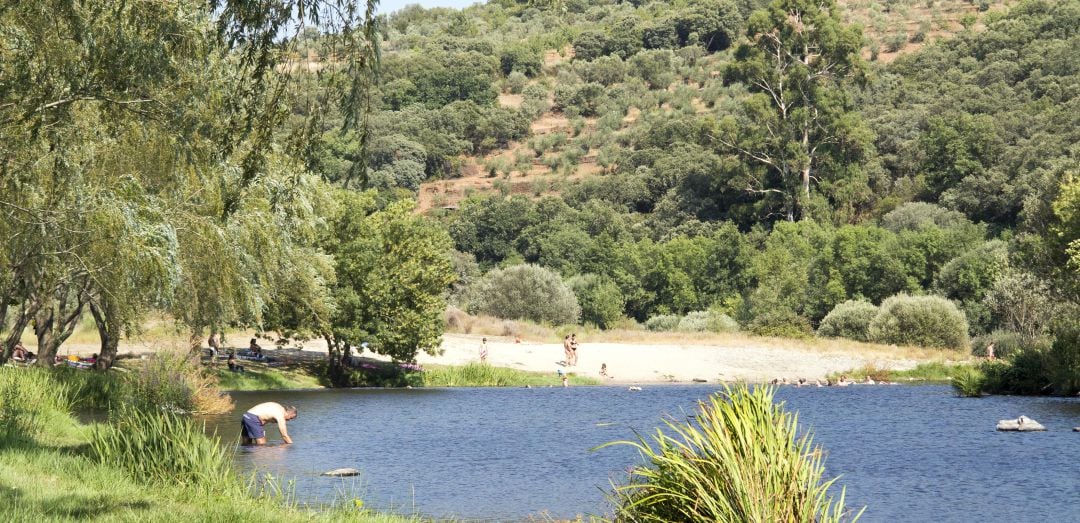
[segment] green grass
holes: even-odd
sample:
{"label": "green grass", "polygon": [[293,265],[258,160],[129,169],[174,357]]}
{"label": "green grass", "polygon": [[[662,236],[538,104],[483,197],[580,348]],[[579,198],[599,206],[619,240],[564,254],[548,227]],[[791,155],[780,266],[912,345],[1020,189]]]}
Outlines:
{"label": "green grass", "polygon": [[243,361],[245,371],[241,373],[229,371],[223,364],[215,371],[219,387],[225,390],[243,391],[305,389],[318,388],[322,387],[318,379],[308,367],[299,366],[274,368],[259,364],[249,365],[251,362]]}
{"label": "green grass", "polygon": [[835,498],[830,490],[836,480],[823,480],[825,469],[821,449],[814,446],[808,433],[799,434],[797,415],[785,411],[782,404],[773,403],[774,388],[736,385],[699,403],[698,414],[686,421],[666,420],[667,429],[657,429],[651,442],[646,440],[613,442],[604,446],[623,444],[635,447],[647,463],[631,470],[628,484],[615,487],[616,521],[655,522],[686,521],[762,521],[819,522],[855,520],[862,514],[845,509],[843,488]]}
{"label": "green grass", "polygon": [[5,429],[0,435],[0,521],[10,522],[68,521],[75,519],[93,519],[97,521],[213,521],[217,522],[278,521],[355,521],[363,523],[395,523],[418,522],[422,519],[362,511],[352,499],[344,499],[335,505],[310,508],[298,506],[280,488],[243,479],[231,470],[230,451],[202,433],[190,419],[153,411],[135,412],[129,407],[116,409],[111,424],[82,425],[70,415],[69,408],[80,400],[75,395],[86,383],[66,382],[74,379],[70,373],[57,373],[44,369],[0,368],[0,413]]}
{"label": "green grass", "polygon": [[863,381],[867,375],[876,381],[916,382],[947,383],[953,380],[957,374],[965,372],[969,369],[975,368],[973,363],[947,363],[935,361],[931,362],[920,363],[914,368],[906,370],[898,370],[884,369],[869,365],[864,367],[831,374],[827,376],[835,381],[840,375],[846,375],[850,380]]}
{"label": "green grass", "polygon": [[[530,372],[478,363],[470,363],[462,366],[426,366],[422,374],[423,386],[428,387],[487,387],[562,386],[561,378],[553,373]],[[569,384],[575,386],[600,384],[598,380],[569,374]]]}

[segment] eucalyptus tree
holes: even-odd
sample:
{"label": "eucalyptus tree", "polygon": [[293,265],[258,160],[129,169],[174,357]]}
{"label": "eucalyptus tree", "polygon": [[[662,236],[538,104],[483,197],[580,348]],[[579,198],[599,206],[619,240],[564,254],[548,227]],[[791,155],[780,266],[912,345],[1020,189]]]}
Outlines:
{"label": "eucalyptus tree", "polygon": [[821,169],[831,162],[846,163],[859,148],[849,145],[858,138],[859,121],[845,88],[862,79],[863,67],[859,54],[861,49],[861,30],[842,24],[835,0],[775,0],[767,8],[753,12],[747,24],[747,39],[737,47],[733,63],[725,70],[725,80],[743,82],[752,93],[742,104],[743,118],[728,117],[721,121],[716,138],[726,148],[760,167],[756,174],[747,177],[745,190],[765,197],[779,198],[784,216],[789,222],[806,217],[813,184],[821,182]]}

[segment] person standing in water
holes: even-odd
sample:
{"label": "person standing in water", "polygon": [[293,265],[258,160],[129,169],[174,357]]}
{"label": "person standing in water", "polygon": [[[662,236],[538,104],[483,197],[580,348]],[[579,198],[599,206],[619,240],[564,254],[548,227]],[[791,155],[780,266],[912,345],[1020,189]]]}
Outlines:
{"label": "person standing in water", "polygon": [[286,421],[297,418],[297,410],[295,406],[284,407],[280,404],[275,402],[265,402],[250,408],[242,417],[242,445],[261,445],[266,443],[265,431],[263,427],[270,421],[276,421],[283,440],[287,445],[293,442],[287,433]]}

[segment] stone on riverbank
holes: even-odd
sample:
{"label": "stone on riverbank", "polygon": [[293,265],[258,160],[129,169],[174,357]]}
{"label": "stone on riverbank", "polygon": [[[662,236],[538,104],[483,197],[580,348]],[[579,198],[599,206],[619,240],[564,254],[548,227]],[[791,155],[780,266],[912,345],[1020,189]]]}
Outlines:
{"label": "stone on riverbank", "polygon": [[343,477],[352,476],[356,476],[360,475],[360,471],[356,469],[352,468],[340,468],[325,472],[321,474],[322,476]]}
{"label": "stone on riverbank", "polygon": [[1018,431],[1022,432],[1035,431],[1046,431],[1045,427],[1036,421],[1023,415],[1016,419],[1000,420],[995,428],[999,431]]}

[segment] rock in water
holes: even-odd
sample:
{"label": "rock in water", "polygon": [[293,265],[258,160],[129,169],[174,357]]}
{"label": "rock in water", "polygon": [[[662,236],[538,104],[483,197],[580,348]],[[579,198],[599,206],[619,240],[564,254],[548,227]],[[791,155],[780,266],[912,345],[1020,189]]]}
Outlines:
{"label": "rock in water", "polygon": [[356,476],[360,475],[360,471],[356,469],[352,468],[341,468],[328,471],[321,474],[323,476],[343,477],[352,476]]}
{"label": "rock in water", "polygon": [[1036,421],[1023,415],[1016,419],[1000,420],[995,428],[999,431],[1019,431],[1023,432],[1034,431],[1046,431],[1045,427]]}
{"label": "rock in water", "polygon": [[1075,432],[1080,432],[1080,427],[1074,427],[1073,430]]}

